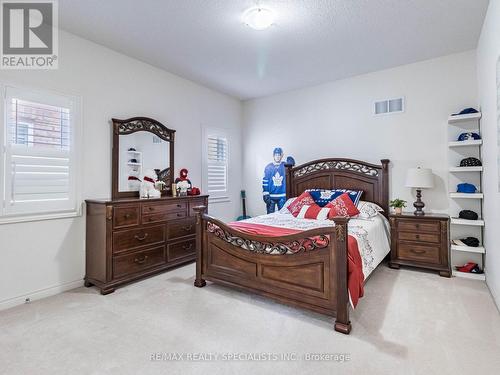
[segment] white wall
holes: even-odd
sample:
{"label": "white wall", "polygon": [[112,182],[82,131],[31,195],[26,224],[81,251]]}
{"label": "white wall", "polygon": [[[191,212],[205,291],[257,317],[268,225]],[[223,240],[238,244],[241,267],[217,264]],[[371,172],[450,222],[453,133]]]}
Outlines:
{"label": "white wall", "polygon": [[[83,98],[84,149],[83,182],[84,198],[101,198],[110,196],[111,186],[111,126],[109,122],[112,117],[124,118],[140,115],[152,117],[176,130],[175,158],[176,174],[181,167],[189,168],[191,180],[195,186],[201,186],[201,126],[207,126],[231,129],[230,141],[233,150],[240,150],[241,110],[240,101],[209,89],[70,34],[61,31],[59,69],[54,71],[0,71],[0,84],[15,84],[79,95]],[[0,308],[10,306],[23,300],[25,296],[33,297],[46,295],[81,284],[85,266],[84,255],[85,217],[78,218],[0,225]],[[230,169],[231,202],[212,206],[211,214],[227,219],[237,217],[240,208],[239,197],[241,174],[241,152],[233,152]]]}
{"label": "white wall", "polygon": [[500,53],[500,0],[491,0],[483,27],[477,51],[477,70],[479,89],[479,97],[482,113],[483,161],[486,166],[483,177],[483,187],[485,196],[484,203],[484,217],[486,222],[485,231],[486,263],[486,281],[499,307],[500,305],[500,231],[500,195],[498,189],[499,183],[497,158],[498,154],[497,115],[497,63]]}
{"label": "white wall", "polygon": [[[263,213],[266,207],[261,199],[261,180],[264,167],[271,160],[273,147],[282,146],[286,155],[292,155],[298,164],[324,157],[342,157],[358,159],[380,164],[380,159],[387,158],[391,160],[391,197],[400,197],[412,203],[414,199],[409,189],[403,186],[407,168],[419,165],[432,168],[436,175],[437,186],[433,190],[422,192],[428,208],[437,211],[447,211],[449,203],[447,196],[448,170],[447,153],[448,148],[447,119],[448,115],[465,107],[477,105],[477,95],[474,51],[462,53],[333,82],[246,102],[243,109],[245,146],[243,160],[245,173],[244,182],[249,200],[249,211],[251,215]],[[373,116],[373,100],[406,96],[406,113],[386,116]]]}

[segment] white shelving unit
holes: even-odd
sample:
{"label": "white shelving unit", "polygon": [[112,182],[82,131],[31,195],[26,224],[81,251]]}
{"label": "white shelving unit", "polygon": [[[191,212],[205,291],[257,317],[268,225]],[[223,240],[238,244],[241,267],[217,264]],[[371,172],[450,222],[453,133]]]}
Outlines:
{"label": "white shelving unit", "polygon": [[471,167],[450,167],[449,171],[453,173],[470,172],[483,172],[483,167],[481,166],[475,166]]}
{"label": "white shelving unit", "polygon": [[457,199],[483,199],[484,196],[483,193],[465,193],[451,192],[450,194],[450,198]]}
{"label": "white shelving unit", "polygon": [[[483,167],[459,167],[460,160],[467,157],[475,157],[482,160],[481,148],[483,140],[475,140],[457,141],[459,134],[466,132],[475,132],[481,134],[480,129],[481,112],[467,115],[452,116],[448,117],[449,153],[449,182],[450,190],[454,190],[459,183],[467,182],[475,185],[478,189],[478,193],[458,193],[453,191],[449,192],[451,221],[451,239],[459,239],[471,236],[479,239],[480,247],[461,246],[451,243],[451,253],[452,275],[475,280],[485,280],[484,274],[478,274],[466,273],[455,270],[455,266],[471,262],[478,263],[480,268],[484,269],[484,255],[486,250],[482,244],[483,236],[483,230],[485,223],[482,217],[483,198],[482,187],[482,177]],[[469,220],[458,218],[459,212],[465,209],[478,213],[479,220]]]}

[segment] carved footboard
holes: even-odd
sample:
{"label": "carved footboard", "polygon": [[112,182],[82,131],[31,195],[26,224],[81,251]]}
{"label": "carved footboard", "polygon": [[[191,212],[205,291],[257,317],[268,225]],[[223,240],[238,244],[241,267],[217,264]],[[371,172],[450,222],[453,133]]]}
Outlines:
{"label": "carved footboard", "polygon": [[335,330],[347,334],[351,329],[348,312],[348,298],[347,279],[348,275],[347,254],[347,218],[335,218],[335,227],[320,228],[286,236],[276,237],[269,237],[247,234],[231,228],[220,221],[205,214],[206,207],[201,206],[193,209],[197,212],[197,254],[195,286],[202,287],[206,285],[206,280],[249,291],[272,298],[280,302],[309,309],[321,313],[336,317]]}

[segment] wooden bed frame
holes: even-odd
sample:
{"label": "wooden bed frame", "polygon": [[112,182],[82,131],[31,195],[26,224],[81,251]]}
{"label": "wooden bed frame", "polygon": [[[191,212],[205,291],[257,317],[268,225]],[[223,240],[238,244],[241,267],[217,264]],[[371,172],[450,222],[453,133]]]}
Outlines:
{"label": "wooden bed frame", "polygon": [[[347,335],[351,329],[349,314],[347,244],[347,228],[348,218],[340,217],[334,218],[335,226],[315,229],[280,237],[269,237],[249,234],[233,229],[222,222],[205,214],[206,206],[194,207],[197,214],[197,254],[195,287],[202,287],[206,285],[206,280],[269,297],[280,302],[336,317],[334,329]],[[381,160],[381,166],[350,159],[337,159],[331,158],[312,161],[295,167],[287,166],[287,198],[300,195],[304,190],[312,188],[339,188],[363,190],[362,200],[373,202],[381,206],[387,215],[389,211],[388,203],[388,168],[389,160]],[[295,254],[285,254],[292,248]]]}

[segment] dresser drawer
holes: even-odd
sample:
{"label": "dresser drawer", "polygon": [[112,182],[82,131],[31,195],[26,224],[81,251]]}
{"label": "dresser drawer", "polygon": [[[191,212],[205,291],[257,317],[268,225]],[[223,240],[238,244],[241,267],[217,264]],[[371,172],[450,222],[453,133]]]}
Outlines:
{"label": "dresser drawer", "polygon": [[119,228],[133,226],[139,224],[139,220],[140,216],[139,212],[139,208],[138,204],[133,206],[115,206],[113,210],[113,224],[114,228]]}
{"label": "dresser drawer", "polygon": [[193,239],[186,241],[174,243],[167,246],[167,259],[169,262],[178,260],[189,257],[194,257],[196,250],[196,241],[193,237]]}
{"label": "dresser drawer", "polygon": [[165,241],[165,225],[158,225],[160,226],[147,227],[139,229],[132,229],[113,233],[113,252],[118,252],[141,246],[149,245],[157,243],[161,243]]}
{"label": "dresser drawer", "polygon": [[436,234],[432,233],[426,233],[404,232],[398,232],[398,239],[401,240],[413,241],[422,242],[436,243],[439,244],[440,242],[440,236],[437,232]]}
{"label": "dresser drawer", "polygon": [[440,232],[440,223],[441,222],[437,221],[417,222],[409,220],[408,221],[402,220],[398,222],[398,231],[407,231],[411,232],[415,231],[420,232]]}
{"label": "dresser drawer", "polygon": [[145,224],[158,222],[162,222],[172,220],[182,219],[186,217],[186,213],[185,211],[183,212],[175,212],[167,213],[169,212],[149,215],[144,215],[142,218],[142,223]]}
{"label": "dresser drawer", "polygon": [[190,218],[186,220],[172,222],[167,225],[167,237],[169,240],[190,235],[194,235],[196,231],[195,222],[193,219]]}
{"label": "dresser drawer", "polygon": [[143,271],[161,265],[165,263],[165,245],[145,250],[138,251],[130,254],[117,256],[113,257],[113,277],[118,278]]}
{"label": "dresser drawer", "polygon": [[174,202],[164,203],[152,202],[150,203],[146,203],[142,204],[142,215],[146,215],[160,213],[166,213],[178,211],[183,211],[187,210],[187,202]]}
{"label": "dresser drawer", "polygon": [[439,256],[440,252],[440,247],[438,246],[413,244],[411,243],[400,242],[398,245],[398,259],[414,261],[426,263],[439,264],[440,262]]}

